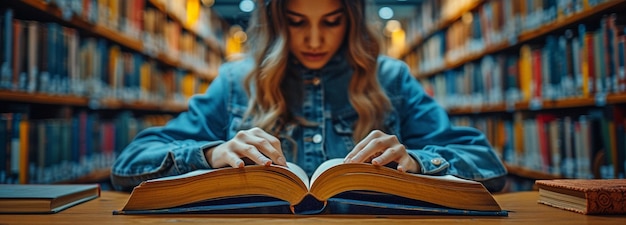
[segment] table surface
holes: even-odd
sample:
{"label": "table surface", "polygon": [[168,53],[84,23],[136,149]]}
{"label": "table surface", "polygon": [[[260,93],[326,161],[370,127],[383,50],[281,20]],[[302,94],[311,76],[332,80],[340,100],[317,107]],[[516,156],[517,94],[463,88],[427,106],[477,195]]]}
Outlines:
{"label": "table surface", "polygon": [[388,224],[426,223],[431,224],[531,224],[564,224],[568,225],[581,224],[626,224],[626,215],[600,216],[594,216],[584,215],[555,208],[537,203],[538,195],[537,191],[494,194],[495,198],[504,210],[509,211],[509,217],[453,216],[387,216],[365,215],[361,216],[351,215],[234,215],[179,214],[173,215],[112,215],[112,210],[121,209],[128,197],[129,193],[103,191],[101,197],[65,210],[56,214],[30,215],[0,214],[0,224],[135,224],[269,224],[273,225],[288,224],[322,224],[361,225],[365,223]]}

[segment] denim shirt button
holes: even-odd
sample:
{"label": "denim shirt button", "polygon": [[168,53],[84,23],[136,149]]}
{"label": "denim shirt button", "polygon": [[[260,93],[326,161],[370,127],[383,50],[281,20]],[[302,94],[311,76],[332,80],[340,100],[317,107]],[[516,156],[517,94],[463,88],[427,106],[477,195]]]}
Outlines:
{"label": "denim shirt button", "polygon": [[436,166],[437,166],[441,165],[442,161],[442,159],[438,158],[433,158],[435,159],[431,159],[431,163]]}
{"label": "denim shirt button", "polygon": [[318,134],[317,134],[313,136],[313,142],[317,144],[321,142],[322,140],[322,135]]}
{"label": "denim shirt button", "polygon": [[312,83],[314,86],[318,86],[319,85],[321,81],[319,77],[315,77],[314,79],[313,77]]}

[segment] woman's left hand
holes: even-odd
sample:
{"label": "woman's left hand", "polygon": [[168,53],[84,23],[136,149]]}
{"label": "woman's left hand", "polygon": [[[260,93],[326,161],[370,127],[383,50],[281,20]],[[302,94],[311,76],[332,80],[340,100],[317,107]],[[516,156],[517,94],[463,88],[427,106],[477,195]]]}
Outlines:
{"label": "woman's left hand", "polygon": [[385,165],[393,162],[397,162],[397,170],[404,172],[409,172],[416,173],[420,171],[420,166],[408,153],[404,145],[399,142],[397,136],[387,134],[379,130],[374,130],[368,134],[368,136],[361,140],[346,157],[343,163],[351,163],[370,162],[374,165]]}

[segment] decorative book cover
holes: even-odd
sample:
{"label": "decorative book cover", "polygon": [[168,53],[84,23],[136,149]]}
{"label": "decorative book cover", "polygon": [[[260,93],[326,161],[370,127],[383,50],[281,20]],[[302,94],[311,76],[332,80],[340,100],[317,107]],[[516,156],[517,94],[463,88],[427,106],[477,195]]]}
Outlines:
{"label": "decorative book cover", "polygon": [[539,189],[539,203],[583,214],[596,214],[600,215],[609,214],[626,214],[626,179],[557,179],[555,180],[537,180],[536,184]]}

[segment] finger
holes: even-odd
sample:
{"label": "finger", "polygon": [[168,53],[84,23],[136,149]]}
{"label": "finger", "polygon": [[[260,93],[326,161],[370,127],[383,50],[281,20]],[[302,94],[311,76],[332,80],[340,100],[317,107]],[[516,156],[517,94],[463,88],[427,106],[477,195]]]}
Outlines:
{"label": "finger", "polygon": [[417,162],[410,156],[407,153],[406,157],[401,157],[399,161],[398,162],[397,170],[403,172],[408,172],[415,173],[419,172],[419,166]]}
{"label": "finger", "polygon": [[369,142],[362,150],[358,152],[352,157],[350,162],[357,163],[370,161],[373,157],[371,156],[378,156],[378,154],[382,153],[387,147],[387,146],[384,142],[384,140],[380,138],[376,138]]}
{"label": "finger", "polygon": [[286,166],[286,160],[283,154],[282,149],[280,144],[280,140],[259,128],[255,128],[254,127],[252,131],[256,138],[253,138],[252,143],[254,145],[265,155],[271,159],[273,163],[284,166]]}
{"label": "finger", "polygon": [[344,159],[344,163],[353,162],[353,158],[359,153],[374,139],[380,135],[379,132],[382,133],[382,132],[376,130],[371,132],[363,139],[349,152]]}
{"label": "finger", "polygon": [[253,145],[248,144],[240,142],[239,142],[237,147],[235,151],[238,155],[240,159],[246,157],[253,161],[256,164],[269,166],[272,162],[271,160],[264,155]]}
{"label": "finger", "polygon": [[231,152],[229,152],[228,154],[227,152],[226,158],[227,164],[234,168],[243,168],[245,165],[244,161],[239,157],[235,154]]}
{"label": "finger", "polygon": [[372,164],[375,165],[385,165],[394,161],[402,156],[402,152],[404,152],[404,151],[401,146],[396,145],[396,146],[387,149],[379,156],[372,159]]}
{"label": "finger", "polygon": [[344,159],[344,163],[351,162],[352,158],[366,146],[370,141],[370,140],[369,136],[368,136],[355,145],[355,147],[348,153]]}
{"label": "finger", "polygon": [[233,147],[233,151],[237,152],[240,158],[248,157],[251,160],[256,164],[265,165],[269,165],[272,163],[270,159],[263,155],[259,150],[259,148],[264,148],[260,145],[262,145],[263,139],[255,135],[253,129],[244,131],[240,131],[235,135]]}
{"label": "finger", "polygon": [[229,166],[236,168],[240,168],[245,166],[245,162],[233,152],[230,150],[234,148],[236,142],[227,142],[227,144],[217,145],[219,146],[214,147],[207,151],[207,156],[209,165],[213,168],[219,168]]}

